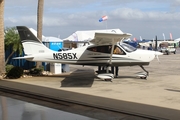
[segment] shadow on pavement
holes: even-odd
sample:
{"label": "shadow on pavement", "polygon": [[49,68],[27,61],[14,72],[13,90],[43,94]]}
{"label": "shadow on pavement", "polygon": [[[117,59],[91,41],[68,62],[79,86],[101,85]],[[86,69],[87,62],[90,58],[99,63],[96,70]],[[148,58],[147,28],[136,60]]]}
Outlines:
{"label": "shadow on pavement", "polygon": [[180,92],[180,90],[170,89],[166,89],[164,90],[175,92]]}
{"label": "shadow on pavement", "polygon": [[64,78],[65,79],[61,81],[61,87],[91,87],[94,81],[95,76],[96,77],[93,69],[78,69],[80,70],[76,70],[71,73]]}

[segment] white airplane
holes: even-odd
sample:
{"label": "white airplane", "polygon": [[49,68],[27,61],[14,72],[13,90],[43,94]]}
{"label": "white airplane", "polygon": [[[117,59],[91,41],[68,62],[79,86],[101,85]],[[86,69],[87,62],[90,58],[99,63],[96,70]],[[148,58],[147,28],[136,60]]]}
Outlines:
{"label": "white airplane", "polygon": [[[27,27],[23,26],[17,26],[17,29],[19,33],[24,50],[26,56],[22,57],[17,57],[13,59],[25,59],[31,61],[52,62],[57,63],[70,64],[94,66],[106,66],[107,68],[105,73],[96,74],[98,75],[96,76],[104,80],[112,80],[115,76],[111,73],[109,73],[108,67],[113,66],[133,66],[137,65],[141,67],[145,72],[144,74],[139,74],[139,77],[144,78],[148,77],[148,71],[144,69],[143,65],[149,65],[149,64],[156,56],[161,55],[162,55],[162,53],[154,51],[144,50],[137,49],[127,44],[120,42],[121,40],[129,38],[132,35],[128,33],[121,34],[115,33],[95,33],[94,39],[90,41],[92,44],[77,48],[71,50],[58,52],[51,50],[44,45]],[[119,49],[122,53],[113,53],[115,48]]]}

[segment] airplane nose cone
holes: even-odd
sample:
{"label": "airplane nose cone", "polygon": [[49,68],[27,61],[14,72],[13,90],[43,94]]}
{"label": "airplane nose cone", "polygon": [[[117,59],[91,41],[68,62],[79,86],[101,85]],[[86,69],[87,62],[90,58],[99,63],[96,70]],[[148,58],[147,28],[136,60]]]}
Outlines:
{"label": "airplane nose cone", "polygon": [[155,56],[162,55],[163,55],[163,53],[156,51],[155,52]]}
{"label": "airplane nose cone", "polygon": [[156,51],[155,52],[155,56],[160,63],[159,57],[157,56],[162,55],[163,55],[163,53]]}

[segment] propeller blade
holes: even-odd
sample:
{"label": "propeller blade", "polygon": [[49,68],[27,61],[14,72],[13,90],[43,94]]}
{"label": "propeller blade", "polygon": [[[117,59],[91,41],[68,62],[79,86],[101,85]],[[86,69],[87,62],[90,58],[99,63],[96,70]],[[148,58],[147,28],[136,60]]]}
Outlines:
{"label": "propeller blade", "polygon": [[163,55],[163,53],[156,51],[155,52],[155,56],[157,59],[160,64],[160,61],[158,56],[161,55]]}
{"label": "propeller blade", "polygon": [[160,63],[160,61],[158,55],[156,55],[156,57],[159,63]]}
{"label": "propeller blade", "polygon": [[161,52],[155,51],[155,55],[163,55],[163,53]]}

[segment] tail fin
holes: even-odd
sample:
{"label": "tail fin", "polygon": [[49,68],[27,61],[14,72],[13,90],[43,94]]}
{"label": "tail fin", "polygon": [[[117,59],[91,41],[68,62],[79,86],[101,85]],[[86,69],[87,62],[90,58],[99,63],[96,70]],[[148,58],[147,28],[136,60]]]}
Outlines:
{"label": "tail fin", "polygon": [[17,29],[22,43],[24,50],[24,51],[26,55],[30,55],[42,53],[52,52],[52,50],[51,50],[44,45],[29,29],[30,28],[28,28],[24,26],[17,26]]}

